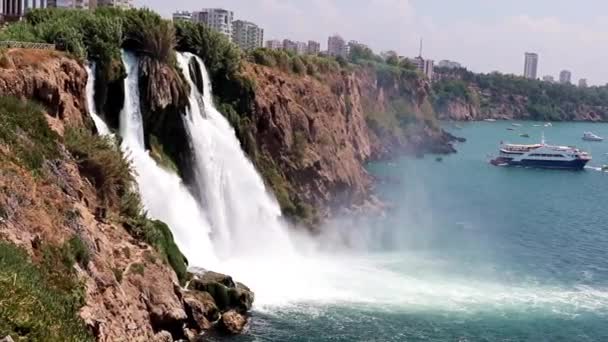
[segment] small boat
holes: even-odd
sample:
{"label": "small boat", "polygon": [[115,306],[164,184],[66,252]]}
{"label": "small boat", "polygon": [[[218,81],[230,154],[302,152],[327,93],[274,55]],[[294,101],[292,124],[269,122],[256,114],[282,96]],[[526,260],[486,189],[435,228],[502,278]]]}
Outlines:
{"label": "small boat", "polygon": [[484,121],[489,122],[496,122],[496,119],[484,119]]}
{"label": "small boat", "polygon": [[530,135],[526,133],[522,133],[524,134],[520,134],[520,137],[526,138],[530,138]]}
{"label": "small boat", "polygon": [[507,128],[507,130],[512,131],[516,130],[513,128]]}
{"label": "small boat", "polygon": [[519,127],[523,126],[522,125],[518,123],[512,123],[512,126]]}
{"label": "small boat", "polygon": [[586,141],[591,141],[600,142],[604,140],[604,138],[594,134],[595,133],[589,132],[584,132],[583,137],[582,139]]}
{"label": "small boat", "polygon": [[552,123],[548,122],[550,123],[547,123],[543,126],[546,127],[552,127],[553,126]]}

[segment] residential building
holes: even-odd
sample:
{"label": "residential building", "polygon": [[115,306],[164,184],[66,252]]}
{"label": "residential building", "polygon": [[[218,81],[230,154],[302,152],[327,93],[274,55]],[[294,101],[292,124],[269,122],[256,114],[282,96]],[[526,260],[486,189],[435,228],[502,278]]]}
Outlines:
{"label": "residential building", "polygon": [[253,23],[241,20],[237,20],[233,22],[232,33],[232,39],[234,43],[238,45],[241,49],[246,50],[252,50],[263,46],[264,30]]}
{"label": "residential building", "polygon": [[173,13],[172,18],[174,22],[179,21],[191,21],[192,19],[192,13],[187,11],[179,11]]}
{"label": "residential building", "polygon": [[457,69],[462,68],[461,64],[457,62],[449,60],[442,60],[438,63],[438,67],[450,69]]}
{"label": "residential building", "polygon": [[89,9],[91,8],[89,2],[89,0],[47,0],[47,4],[49,8],[62,8],[83,9]]}
{"label": "residential building", "polygon": [[1,0],[0,11],[2,15],[3,21],[17,21],[21,20],[23,16],[28,10],[38,8],[47,8],[47,0]]}
{"label": "residential building", "polygon": [[530,79],[536,79],[537,77],[538,59],[538,54],[534,53],[530,53],[526,52],[525,56],[524,77]]}
{"label": "residential building", "polygon": [[234,14],[234,12],[219,8],[208,8],[206,9],[202,9],[201,11],[193,12],[192,16],[192,20],[195,22],[202,23],[218,32],[224,34],[228,39],[232,40],[232,33]]}
{"label": "residential building", "polygon": [[587,79],[581,78],[578,83],[578,86],[582,88],[586,88],[588,86],[587,81]]}
{"label": "residential building", "polygon": [[298,47],[296,42],[288,39],[284,39],[282,48],[287,51],[294,52],[292,53],[297,53],[297,51]]}
{"label": "residential building", "polygon": [[559,79],[561,84],[570,84],[571,82],[571,77],[572,75],[570,71],[566,70],[562,70],[560,73],[560,75]]}
{"label": "residential building", "polygon": [[368,49],[369,47],[365,44],[363,44],[357,41],[353,40],[350,40],[346,47],[346,55],[350,55],[350,52],[354,46],[359,47],[363,49]]}
{"label": "residential building", "polygon": [[550,75],[545,75],[547,76],[543,76],[542,80],[545,82],[552,83],[556,82],[555,81],[554,77]]}
{"label": "residential building", "polygon": [[309,40],[308,42],[307,49],[307,53],[311,55],[316,55],[320,53],[320,43],[315,41]]}
{"label": "residential building", "polygon": [[424,61],[423,74],[430,80],[432,80],[434,75],[434,61],[429,59],[428,59]]}
{"label": "residential building", "polygon": [[307,43],[305,42],[296,42],[296,53],[299,55],[304,55],[307,53],[308,47]]}
{"label": "residential building", "polygon": [[268,40],[265,47],[268,49],[274,50],[278,50],[283,48],[283,44],[280,40],[276,40]]}
{"label": "residential building", "polygon": [[97,7],[118,7],[116,8],[126,9],[133,8],[133,0],[96,0],[97,4],[96,3]]}
{"label": "residential building", "polygon": [[330,36],[328,39],[328,55],[336,57],[339,56],[346,57],[347,55],[347,46],[345,41],[342,37],[338,35],[333,35],[335,36]]}

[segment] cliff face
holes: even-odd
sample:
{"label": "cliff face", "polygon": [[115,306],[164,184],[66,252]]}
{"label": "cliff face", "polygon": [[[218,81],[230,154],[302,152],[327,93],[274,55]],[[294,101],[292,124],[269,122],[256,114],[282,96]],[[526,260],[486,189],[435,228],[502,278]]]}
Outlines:
{"label": "cliff face", "polygon": [[[372,129],[368,124],[370,113],[388,113],[406,109],[413,112],[413,116],[422,116],[422,107],[428,106],[428,84],[423,81],[400,81],[382,83],[375,72],[371,70],[342,71],[313,76],[296,75],[256,64],[246,64],[244,74],[255,82],[255,87],[251,117],[258,149],[261,155],[269,157],[279,168],[292,188],[290,192],[297,202],[305,202],[320,211],[321,216],[328,216],[338,208],[355,207],[368,203],[371,183],[371,178],[363,166],[369,160],[391,156],[403,152],[426,151],[447,152],[453,151],[448,139],[440,130],[433,128],[421,119],[410,135],[399,135]],[[258,166],[263,172],[264,164],[258,162]],[[397,109],[396,102],[405,104]]]}
{"label": "cliff face", "polygon": [[[146,219],[139,212],[138,197],[129,196],[133,185],[119,179],[130,179],[129,168],[117,146],[90,133],[85,90],[87,75],[82,65],[60,53],[45,51],[12,50],[4,53],[0,75],[0,248],[16,246],[26,252],[25,256],[2,249],[0,259],[0,335],[17,339],[81,341],[91,337],[99,341],[149,341],[198,340],[202,330],[218,327],[230,333],[240,333],[247,322],[245,313],[252,305],[254,293],[228,276],[209,273],[187,276],[193,281],[187,289],[180,287],[173,265],[182,255],[162,248],[170,245],[175,250],[171,234],[163,223]],[[15,262],[23,264],[15,269],[35,273],[27,276],[6,271],[6,265],[13,267]],[[39,100],[41,106],[14,98]]]}
{"label": "cliff face", "polygon": [[527,80],[520,77],[498,74],[475,74],[465,70],[441,70],[437,73],[438,79],[434,85],[436,91],[434,104],[439,118],[443,120],[460,120],[464,121],[481,120],[489,118],[507,120],[572,121],[608,121],[608,88],[604,87],[581,88],[570,85],[555,84],[533,80]]}

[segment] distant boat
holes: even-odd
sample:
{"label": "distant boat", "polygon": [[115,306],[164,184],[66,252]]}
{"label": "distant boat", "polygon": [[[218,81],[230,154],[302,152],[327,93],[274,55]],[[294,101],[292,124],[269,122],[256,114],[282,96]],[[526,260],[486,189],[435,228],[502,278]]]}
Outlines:
{"label": "distant boat", "polygon": [[595,133],[589,132],[584,132],[582,139],[586,141],[591,141],[600,142],[604,140],[604,138],[594,134]]}
{"label": "distant boat", "polygon": [[507,130],[512,131],[516,130],[513,128],[507,128]]}
{"label": "distant boat", "polygon": [[519,127],[523,126],[522,125],[518,123],[512,123],[512,126]]}
{"label": "distant boat", "polygon": [[484,119],[484,121],[489,122],[496,122],[496,119]]}
{"label": "distant boat", "polygon": [[548,122],[550,123],[547,123],[543,126],[546,127],[552,127],[553,126],[552,123]]}
{"label": "distant boat", "polygon": [[530,138],[530,135],[526,133],[522,133],[524,134],[520,134],[520,137],[529,138]]}

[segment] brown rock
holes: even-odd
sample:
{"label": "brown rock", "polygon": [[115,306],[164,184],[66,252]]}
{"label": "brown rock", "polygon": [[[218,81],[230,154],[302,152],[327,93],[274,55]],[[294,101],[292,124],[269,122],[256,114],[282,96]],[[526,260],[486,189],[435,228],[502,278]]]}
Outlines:
{"label": "brown rock", "polygon": [[244,330],[248,322],[247,318],[243,315],[234,310],[223,313],[219,326],[222,331],[229,334],[241,334]]}
{"label": "brown rock", "polygon": [[173,342],[173,338],[171,334],[169,332],[165,331],[161,331],[154,336],[153,342]]}
{"label": "brown rock", "polygon": [[212,296],[208,292],[188,291],[184,293],[184,299],[185,307],[189,317],[190,321],[194,322],[193,325],[199,330],[207,330],[211,328],[215,322],[217,322],[220,318],[220,313]]}

